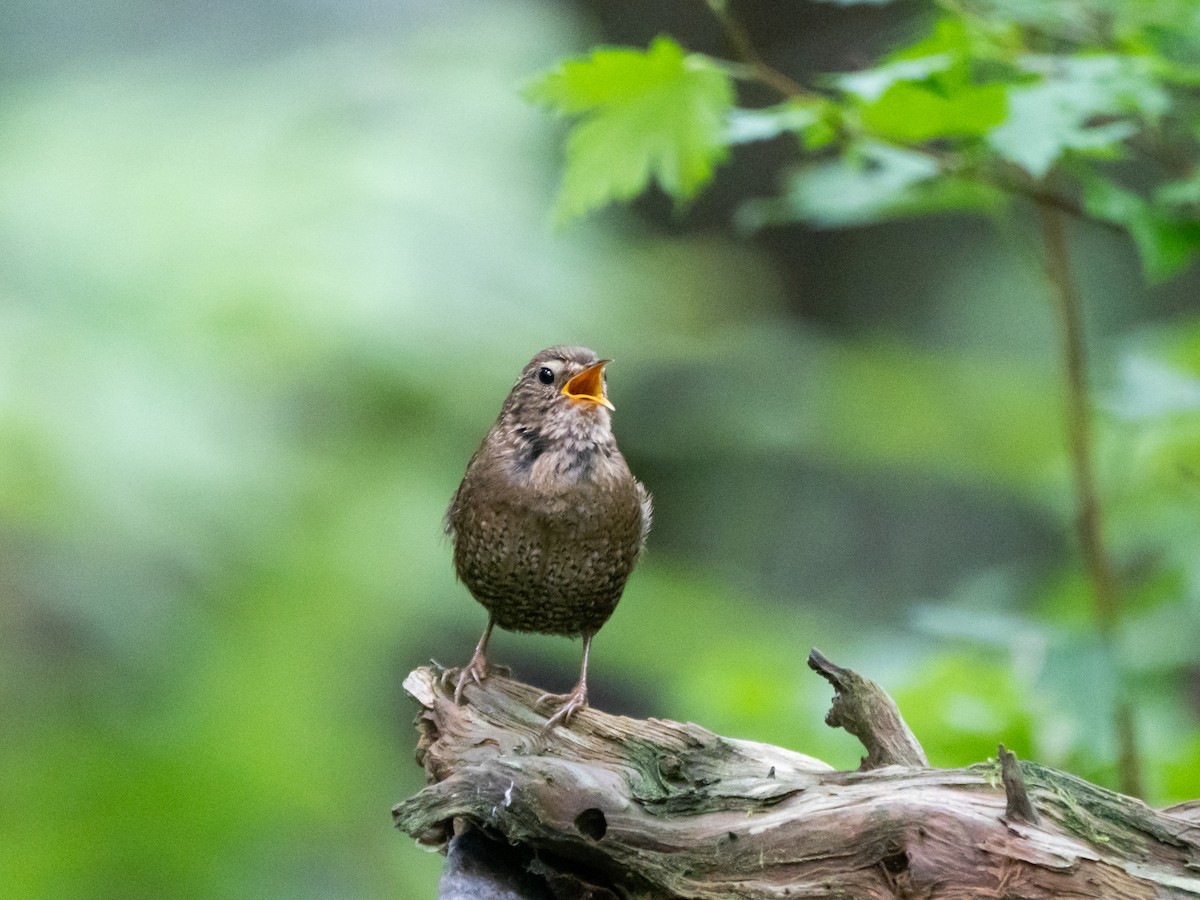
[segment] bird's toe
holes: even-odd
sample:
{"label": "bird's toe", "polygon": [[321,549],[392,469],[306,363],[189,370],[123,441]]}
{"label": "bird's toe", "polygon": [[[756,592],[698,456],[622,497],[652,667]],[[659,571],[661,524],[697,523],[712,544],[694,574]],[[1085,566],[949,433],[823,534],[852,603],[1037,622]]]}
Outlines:
{"label": "bird's toe", "polygon": [[453,674],[454,686],[454,699],[457,704],[462,705],[464,692],[468,684],[480,685],[489,676],[489,668],[486,660],[481,657],[476,657],[466,666],[459,670],[455,670],[446,674]]}
{"label": "bird's toe", "polygon": [[587,708],[589,704],[586,691],[577,690],[567,695],[545,694],[538,698],[534,706],[540,706],[545,702],[552,700],[563,701],[561,707],[548,720],[542,731],[543,736],[558,725],[569,726],[573,718],[582,710]]}

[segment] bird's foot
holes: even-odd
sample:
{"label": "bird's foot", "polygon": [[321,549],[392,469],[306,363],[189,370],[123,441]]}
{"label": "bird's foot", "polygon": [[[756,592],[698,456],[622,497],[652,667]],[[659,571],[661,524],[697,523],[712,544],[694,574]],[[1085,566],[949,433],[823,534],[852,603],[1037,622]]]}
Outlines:
{"label": "bird's foot", "polygon": [[453,691],[455,703],[461,705],[464,691],[468,684],[480,685],[489,675],[491,670],[484,655],[477,651],[466,666],[460,669],[448,669],[443,672],[440,679],[442,686],[448,690],[453,686]]}
{"label": "bird's foot", "polygon": [[545,735],[557,725],[569,726],[572,719],[578,712],[588,707],[588,695],[586,685],[580,683],[571,693],[563,695],[549,693],[541,695],[535,702],[535,707],[539,707],[550,701],[561,701],[562,705],[554,715],[548,720],[541,733]]}

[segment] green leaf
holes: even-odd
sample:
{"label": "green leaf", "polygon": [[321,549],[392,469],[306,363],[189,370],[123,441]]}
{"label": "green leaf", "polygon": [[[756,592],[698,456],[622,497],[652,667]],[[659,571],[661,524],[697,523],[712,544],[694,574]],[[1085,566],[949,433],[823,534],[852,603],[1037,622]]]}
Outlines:
{"label": "green leaf", "polygon": [[943,175],[934,159],[927,154],[865,140],[838,158],[803,166],[792,175],[784,198],[777,201],[763,200],[748,203],[739,213],[739,226],[750,229],[781,222],[800,220],[819,227],[843,227],[878,222],[903,216],[955,208],[985,208],[997,202],[997,194],[986,187]]}
{"label": "green leaf", "polygon": [[1070,87],[1053,83],[1011,89],[1009,93],[1009,118],[989,134],[989,144],[1005,159],[1023,168],[1034,178],[1042,179],[1066,150],[1101,150],[1115,148],[1120,142],[1136,133],[1136,126],[1129,122],[1119,121],[1088,127],[1087,122],[1097,111]]}
{"label": "green leaf", "polygon": [[927,51],[919,56],[914,46],[906,48],[885,64],[872,69],[835,77],[834,85],[862,100],[862,123],[869,131],[883,138],[904,142],[919,142],[939,137],[980,136],[1004,120],[1007,108],[1006,86],[997,83],[977,84],[973,82],[965,32],[942,21],[930,38],[918,45]]}
{"label": "green leaf", "polygon": [[864,125],[879,136],[905,142],[919,142],[939,137],[981,136],[1004,120],[1007,108],[1007,92],[1002,84],[968,85],[954,92],[940,92],[922,85],[902,82],[893,85],[877,101],[864,109],[862,115]]}
{"label": "green leaf", "polygon": [[562,223],[611,202],[629,200],[644,191],[652,179],[667,193],[682,202],[692,198],[712,178],[714,167],[728,157],[726,122],[735,98],[729,76],[705,56],[685,54],[678,43],[661,36],[645,51],[629,48],[602,48],[585,57],[569,60],[536,78],[525,90],[526,98],[566,115],[581,117],[568,136],[566,167],[555,213]]}
{"label": "green leaf", "polygon": [[1082,175],[1084,207],[1091,215],[1124,227],[1128,231],[1138,250],[1146,276],[1152,280],[1161,280],[1178,272],[1187,266],[1200,248],[1200,221],[1171,218],[1160,209],[1136,193],[1090,171],[1084,171]]}
{"label": "green leaf", "polygon": [[733,109],[728,116],[724,138],[726,143],[733,145],[772,139],[786,133],[804,134],[823,121],[825,114],[822,103],[817,102],[788,102],[771,107],[758,109]]}
{"label": "green leaf", "polygon": [[[1009,88],[1009,118],[989,133],[989,144],[1005,159],[1025,169],[1034,178],[1042,179],[1067,150],[1082,151],[1111,156],[1120,155],[1122,142],[1139,131],[1138,119],[1152,121],[1166,111],[1170,100],[1146,70],[1148,64],[1136,57],[1103,55],[1072,58],[1029,56],[1022,60],[1023,69],[1042,76],[1042,80]],[[1097,117],[1117,120],[1095,123]]]}
{"label": "green leaf", "polygon": [[867,70],[835,76],[834,83],[840,88],[869,102],[877,101],[889,89],[902,82],[924,81],[934,74],[948,69],[954,61],[950,54],[941,53],[920,58],[904,59]]}
{"label": "green leaf", "polygon": [[937,21],[929,35],[915,43],[899,49],[888,56],[893,61],[925,58],[942,54],[949,54],[956,60],[966,60],[971,50],[972,38],[963,19],[956,16],[950,16]]}

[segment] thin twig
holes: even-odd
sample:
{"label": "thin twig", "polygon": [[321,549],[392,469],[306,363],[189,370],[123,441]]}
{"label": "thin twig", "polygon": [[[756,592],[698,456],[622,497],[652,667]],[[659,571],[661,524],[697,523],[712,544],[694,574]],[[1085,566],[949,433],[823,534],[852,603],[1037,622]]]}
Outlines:
{"label": "thin twig", "polygon": [[[1066,391],[1066,421],[1069,450],[1077,505],[1076,530],[1091,586],[1096,623],[1103,641],[1111,643],[1120,615],[1118,588],[1112,564],[1104,543],[1102,510],[1095,477],[1092,414],[1087,382],[1087,363],[1081,300],[1077,284],[1071,271],[1062,213],[1058,208],[1044,202],[1038,206],[1045,254],[1045,272],[1053,291],[1059,316]],[[1114,710],[1114,729],[1118,747],[1118,780],[1123,793],[1138,795],[1141,791],[1141,769],[1131,708],[1127,700],[1121,695]]]}
{"label": "thin twig", "polygon": [[727,0],[706,0],[706,4],[720,23],[738,59],[750,69],[756,79],[775,90],[786,98],[811,98],[817,96],[814,92],[782,72],[769,65],[756,50],[744,26],[729,10]]}
{"label": "thin twig", "polygon": [[964,177],[975,177],[981,183],[990,185],[1005,193],[1032,201],[1040,207],[1048,207],[1067,214],[1076,219],[1082,219],[1113,232],[1127,233],[1123,227],[1111,221],[1093,217],[1086,210],[1078,197],[1052,190],[1042,181],[1034,180],[1016,167],[1007,166],[998,171],[985,172],[977,176],[964,172]]}
{"label": "thin twig", "polygon": [[1070,268],[1062,216],[1059,210],[1043,202],[1039,207],[1045,256],[1046,274],[1054,293],[1059,317],[1067,393],[1066,425],[1078,511],[1077,532],[1092,587],[1097,624],[1103,634],[1110,636],[1117,622],[1118,612],[1117,593],[1111,564],[1103,543],[1102,517],[1094,469],[1091,406],[1088,394],[1086,354],[1081,302],[1077,286]]}

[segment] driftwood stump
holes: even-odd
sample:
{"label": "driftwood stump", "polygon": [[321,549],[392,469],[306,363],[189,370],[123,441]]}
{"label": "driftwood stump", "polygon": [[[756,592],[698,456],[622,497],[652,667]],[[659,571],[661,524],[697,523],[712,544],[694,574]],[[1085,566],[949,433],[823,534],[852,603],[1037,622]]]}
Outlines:
{"label": "driftwood stump", "polygon": [[418,757],[430,785],[392,810],[397,826],[425,845],[449,850],[440,893],[442,900],[560,898],[1147,898],[1200,897],[1200,802],[1160,810],[1044,766],[1019,761],[1001,746],[996,759],[961,769],[933,769],[891,700],[878,686],[812,652],[808,663],[838,691],[827,722],[856,734],[868,751],[858,772],[838,772],[819,760],[773,746],[721,737],[693,724],[624,718],[587,709],[569,727],[541,734],[546,719],[533,709],[538,690],[498,675],[467,691],[467,704],[457,707],[432,668],[416,669],[404,687],[420,703]]}

